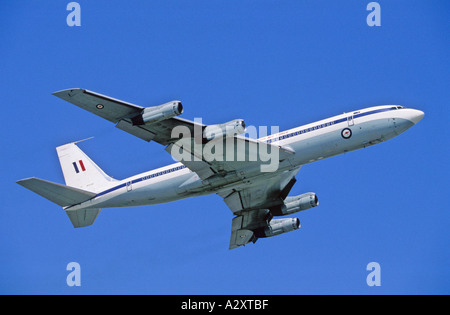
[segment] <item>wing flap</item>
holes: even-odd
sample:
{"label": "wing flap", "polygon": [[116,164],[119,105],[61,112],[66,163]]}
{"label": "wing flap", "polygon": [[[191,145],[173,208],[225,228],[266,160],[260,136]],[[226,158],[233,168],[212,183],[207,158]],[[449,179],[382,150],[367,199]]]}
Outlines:
{"label": "wing flap", "polygon": [[117,128],[125,131],[131,134],[148,142],[155,138],[156,134],[139,126],[135,126],[129,121],[123,119],[118,122],[116,126]]}
{"label": "wing flap", "polygon": [[258,169],[264,172],[273,172],[278,167],[278,163],[292,156],[293,152],[291,149],[275,145],[244,137],[237,136],[233,137],[214,139],[205,143],[197,143],[194,138],[184,138],[176,140],[165,149],[170,155],[190,169],[198,174],[202,179],[206,179],[214,174],[232,172],[242,170]]}
{"label": "wing flap", "polygon": [[233,249],[247,244],[248,243],[253,240],[256,241],[256,239],[254,239],[254,232],[250,230],[242,228],[243,220],[243,216],[236,216],[232,221],[232,231],[230,240],[229,249]]}
{"label": "wing flap", "polygon": [[250,185],[249,187],[244,187],[241,189],[229,189],[218,192],[219,195],[224,198],[225,202],[233,214],[237,215],[246,210],[263,208],[267,208],[281,203],[283,199],[285,199],[295,182],[295,178],[301,167],[296,167],[294,169],[268,177]]}

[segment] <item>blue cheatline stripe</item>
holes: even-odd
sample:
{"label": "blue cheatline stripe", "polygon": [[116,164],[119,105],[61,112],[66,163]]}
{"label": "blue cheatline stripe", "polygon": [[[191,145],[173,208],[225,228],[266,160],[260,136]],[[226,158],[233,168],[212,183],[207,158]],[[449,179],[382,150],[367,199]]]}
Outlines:
{"label": "blue cheatline stripe", "polygon": [[348,121],[349,118],[353,117],[353,119],[386,111],[396,110],[398,108],[394,107],[389,107],[391,108],[385,108],[371,111],[355,115],[351,115],[334,121],[330,121],[322,124],[305,129],[301,130],[272,139],[266,140],[267,143],[270,143],[285,139],[310,132],[337,124]]}
{"label": "blue cheatline stripe", "polygon": [[125,183],[119,185],[99,193],[95,196],[97,197],[101,196],[116,190],[124,187],[129,183],[134,184],[143,181],[160,176],[176,171],[186,168],[186,166],[182,165],[174,168],[163,171],[158,172],[141,177]]}
{"label": "blue cheatline stripe", "polygon": [[[269,143],[285,139],[302,134],[334,125],[340,123],[347,121],[349,117],[352,117],[352,115],[334,121],[330,121],[322,124],[292,133],[276,138],[267,140],[266,142]],[[131,181],[131,184],[137,183],[143,181],[166,174],[186,168],[187,167],[183,165],[174,168],[163,171],[158,172],[151,174],[145,176]],[[395,107],[389,107],[391,108],[386,108],[375,110],[369,112],[353,115],[353,118],[356,118],[378,113],[398,109]],[[126,186],[127,182],[119,185],[99,193],[96,197],[98,197],[106,194]],[[77,167],[75,163],[73,163],[76,171],[79,172]]]}
{"label": "blue cheatline stripe", "polygon": [[77,168],[76,162],[74,162],[72,163],[77,174],[78,172],[79,174],[78,166]]}

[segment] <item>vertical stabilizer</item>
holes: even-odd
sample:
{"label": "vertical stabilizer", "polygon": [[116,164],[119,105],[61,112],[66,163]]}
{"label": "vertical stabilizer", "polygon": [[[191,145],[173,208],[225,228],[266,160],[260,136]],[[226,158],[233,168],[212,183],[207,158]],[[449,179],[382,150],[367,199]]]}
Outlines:
{"label": "vertical stabilizer", "polygon": [[111,186],[117,181],[109,176],[102,170],[74,143],[69,143],[56,148],[64,177],[67,186],[78,188],[93,192],[99,192]]}

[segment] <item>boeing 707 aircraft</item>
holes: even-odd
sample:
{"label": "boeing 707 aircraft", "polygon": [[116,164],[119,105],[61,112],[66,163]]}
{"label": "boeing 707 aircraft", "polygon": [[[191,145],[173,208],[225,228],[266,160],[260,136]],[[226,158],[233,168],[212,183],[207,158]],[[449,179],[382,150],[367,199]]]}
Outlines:
{"label": "boeing 707 aircraft", "polygon": [[367,108],[343,114],[257,139],[242,136],[246,130],[245,122],[240,118],[224,124],[209,125],[177,117],[184,111],[180,101],[172,101],[159,106],[143,107],[83,89],[67,89],[52,94],[116,124],[116,127],[144,140],[158,142],[179,162],[121,180],[114,179],[106,174],[77,146],[76,142],[63,145],[56,148],[66,185],[59,184],[36,178],[22,179],[17,183],[63,207],[75,228],[92,225],[102,208],[138,206],[165,203],[190,197],[214,194],[221,196],[233,214],[229,248],[233,249],[261,239],[300,229],[299,218],[273,218],[289,215],[318,206],[318,199],[315,193],[310,192],[295,196],[287,196],[296,181],[295,177],[303,165],[326,158],[379,143],[399,135],[420,121],[424,115],[422,111],[395,105],[386,105]]}

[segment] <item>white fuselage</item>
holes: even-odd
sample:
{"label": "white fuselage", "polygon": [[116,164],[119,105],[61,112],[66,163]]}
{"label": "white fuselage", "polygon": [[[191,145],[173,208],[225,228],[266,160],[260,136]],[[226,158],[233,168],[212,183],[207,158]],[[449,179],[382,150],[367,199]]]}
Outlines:
{"label": "white fuselage", "polygon": [[[393,138],[411,127],[423,117],[423,112],[394,105],[387,105],[368,108],[336,116],[258,139],[260,141],[278,145],[289,148],[295,153],[289,158],[280,163],[276,172],[248,172],[245,177],[258,181],[296,167],[329,157],[369,146]],[[240,185],[239,179],[226,185],[222,184],[213,185],[202,182],[198,175],[187,168],[181,163],[176,163],[119,181],[111,182],[110,186],[104,188],[95,198],[80,204],[72,206],[65,210],[75,210],[85,208],[102,208],[136,206],[164,203],[190,197],[215,193]],[[187,182],[197,189],[189,190],[179,189]]]}

